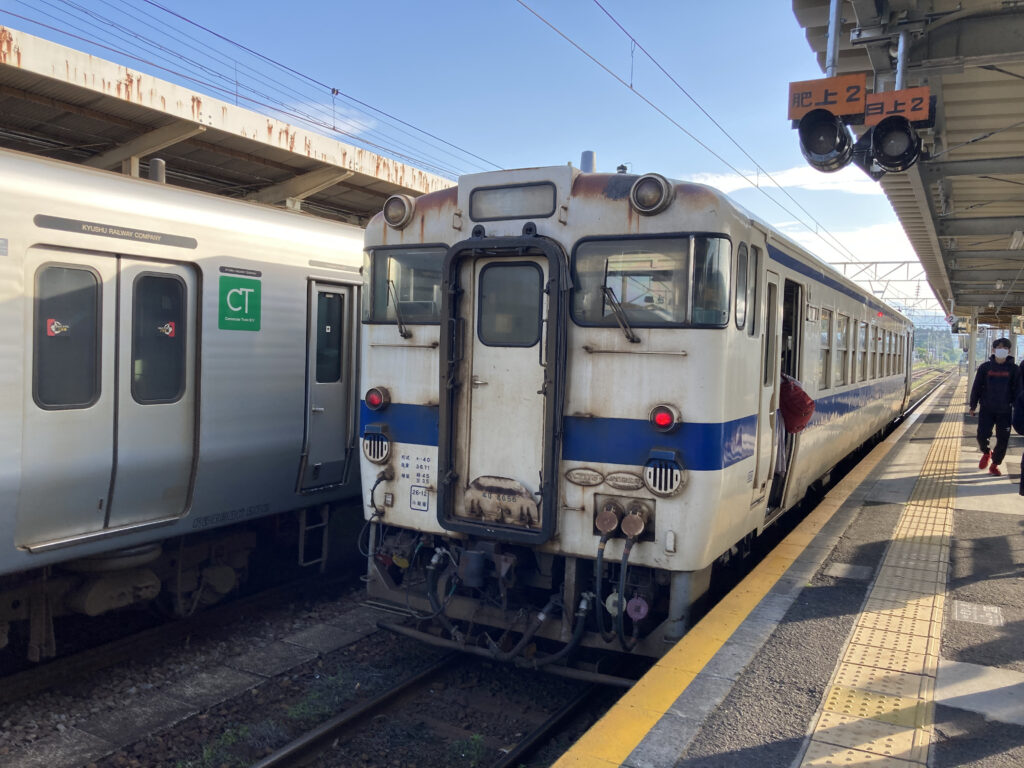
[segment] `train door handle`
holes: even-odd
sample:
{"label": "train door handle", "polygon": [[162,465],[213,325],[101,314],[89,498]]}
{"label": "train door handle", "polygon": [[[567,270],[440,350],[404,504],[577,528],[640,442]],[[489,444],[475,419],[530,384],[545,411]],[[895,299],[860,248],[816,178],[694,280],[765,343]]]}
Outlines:
{"label": "train door handle", "polygon": [[485,386],[489,383],[487,381],[483,380],[478,376],[474,374],[472,380],[471,386],[475,388],[481,386]]}
{"label": "train door handle", "polygon": [[323,413],[325,409],[322,407],[317,406],[313,406],[312,408],[311,406],[311,412],[314,413]]}

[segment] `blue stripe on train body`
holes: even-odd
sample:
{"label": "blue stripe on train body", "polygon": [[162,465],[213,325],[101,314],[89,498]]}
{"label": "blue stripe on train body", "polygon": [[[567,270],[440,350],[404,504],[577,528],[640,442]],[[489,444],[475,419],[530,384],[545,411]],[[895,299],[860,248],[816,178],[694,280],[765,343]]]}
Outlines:
{"label": "blue stripe on train body", "polygon": [[[757,421],[755,414],[721,423],[685,422],[674,432],[668,434],[656,433],[646,419],[564,417],[563,460],[636,466],[645,464],[652,449],[673,449],[679,451],[685,467],[695,471],[718,471],[754,455]],[[382,425],[394,442],[437,447],[438,442],[439,414],[438,407],[393,403],[382,411],[372,411],[360,403],[360,433],[364,435],[367,425]],[[815,402],[815,411],[807,430],[826,425],[882,399],[900,394],[904,386],[903,378],[888,378],[868,385],[818,398]]]}

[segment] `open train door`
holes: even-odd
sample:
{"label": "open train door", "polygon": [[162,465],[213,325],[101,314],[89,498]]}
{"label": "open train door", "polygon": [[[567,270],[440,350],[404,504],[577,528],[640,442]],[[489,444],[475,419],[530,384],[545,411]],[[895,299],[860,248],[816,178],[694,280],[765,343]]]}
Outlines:
{"label": "open train door", "polygon": [[509,541],[543,544],[555,531],[562,406],[565,374],[565,329],[569,281],[565,273],[565,259],[558,247],[541,237],[473,240],[453,247],[446,261],[442,311],[441,356],[441,398],[439,412],[438,521],[443,528]]}
{"label": "open train door", "polygon": [[769,270],[766,274],[764,297],[764,318],[761,342],[761,369],[759,383],[757,433],[757,461],[753,491],[754,503],[763,502],[773,474],[777,459],[776,411],[778,407],[778,397],[781,358],[779,353],[781,324],[780,278],[778,274]]}

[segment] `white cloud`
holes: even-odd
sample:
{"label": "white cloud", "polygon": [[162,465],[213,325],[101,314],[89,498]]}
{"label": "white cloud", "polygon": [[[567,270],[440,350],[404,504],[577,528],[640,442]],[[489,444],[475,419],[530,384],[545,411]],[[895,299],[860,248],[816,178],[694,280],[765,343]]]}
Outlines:
{"label": "white cloud", "polygon": [[880,185],[869,178],[856,166],[851,165],[839,171],[832,173],[823,173],[815,170],[809,166],[800,166],[770,173],[772,178],[756,171],[744,171],[742,175],[734,173],[722,174],[702,173],[680,176],[684,180],[708,185],[718,189],[727,194],[737,191],[751,188],[751,181],[764,188],[775,188],[776,184],[781,187],[803,189],[811,191],[830,191],[861,195],[884,195]]}

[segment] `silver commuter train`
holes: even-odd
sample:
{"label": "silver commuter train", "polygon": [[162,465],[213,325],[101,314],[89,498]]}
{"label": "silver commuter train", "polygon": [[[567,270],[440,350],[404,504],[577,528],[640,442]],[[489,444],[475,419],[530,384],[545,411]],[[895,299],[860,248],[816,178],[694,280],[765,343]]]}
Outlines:
{"label": "silver commuter train", "polygon": [[[230,590],[245,571],[254,539],[224,526],[299,509],[311,511],[297,516],[308,528],[328,520],[331,504],[358,494],[356,451],[359,269],[362,257],[362,229],[319,218],[0,150],[0,435],[0,648],[7,643],[10,625],[28,621],[28,656],[35,659],[54,653],[52,617],[67,613],[95,614],[171,591],[179,607],[210,601]],[[188,534],[172,546],[161,548],[159,542]],[[320,546],[303,556],[312,562],[323,552]]]}
{"label": "silver commuter train", "polygon": [[[744,548],[846,457],[900,416],[909,399],[912,325],[902,316],[709,187],[645,175],[583,173],[569,166],[464,175],[456,188],[417,198],[392,197],[366,229],[361,417],[362,475],[367,519],[373,522],[368,567],[368,594],[440,621],[448,634],[465,644],[489,644],[497,657],[515,656],[537,636],[564,642],[554,661],[578,644],[658,655],[681,636],[709,581],[713,564]],[[782,374],[799,379],[817,406],[805,431],[788,435],[778,415]],[[520,633],[514,649],[485,635],[469,638],[461,621]]]}

